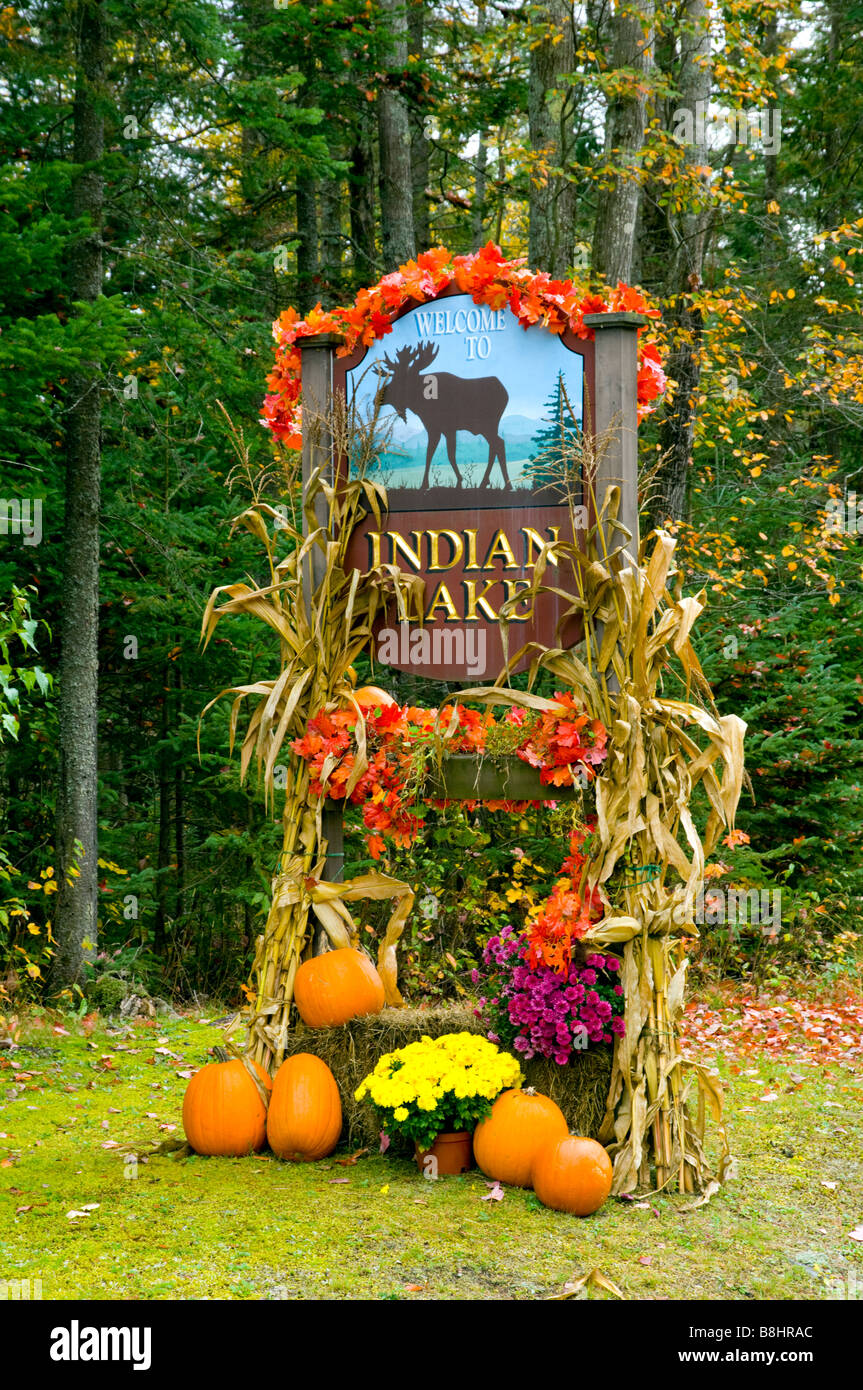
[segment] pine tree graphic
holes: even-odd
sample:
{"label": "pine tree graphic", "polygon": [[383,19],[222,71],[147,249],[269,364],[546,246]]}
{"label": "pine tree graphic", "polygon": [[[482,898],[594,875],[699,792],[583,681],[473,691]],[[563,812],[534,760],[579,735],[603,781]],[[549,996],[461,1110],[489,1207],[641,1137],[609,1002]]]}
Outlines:
{"label": "pine tree graphic", "polygon": [[542,426],[533,438],[531,445],[530,461],[526,470],[536,490],[554,483],[562,485],[573,468],[573,457],[580,441],[580,429],[567,400],[562,369],[558,373],[555,385],[543,408]]}

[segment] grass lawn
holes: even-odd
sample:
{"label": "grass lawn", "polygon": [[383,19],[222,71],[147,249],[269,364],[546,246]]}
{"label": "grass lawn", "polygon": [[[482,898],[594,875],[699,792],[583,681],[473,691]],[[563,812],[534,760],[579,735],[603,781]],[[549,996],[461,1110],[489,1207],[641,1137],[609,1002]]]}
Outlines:
{"label": "grass lawn", "polygon": [[18,1051],[0,1053],[0,1280],[40,1279],[44,1299],[372,1298],[377,1299],[526,1299],[555,1295],[573,1277],[597,1267],[631,1299],[835,1299],[831,1276],[863,1282],[863,1247],[849,1236],[863,1220],[863,1076],[842,1066],[768,1058],[716,1059],[728,1087],[727,1111],[740,1176],[706,1206],[687,1211],[691,1196],[612,1201],[585,1221],[541,1208],[532,1193],[507,1188],[503,1201],[482,1200],[489,1189],[480,1173],[427,1183],[409,1161],[375,1155],[341,1167],[342,1152],[314,1165],[286,1165],[268,1156],[233,1159],[152,1157],[130,1178],[119,1145],[181,1137],[180,1112],[186,1080],[176,1073],[199,1066],[222,1032],[189,1016],[151,1026],[65,1023],[68,1034],[57,1033],[51,1017],[23,1024]]}

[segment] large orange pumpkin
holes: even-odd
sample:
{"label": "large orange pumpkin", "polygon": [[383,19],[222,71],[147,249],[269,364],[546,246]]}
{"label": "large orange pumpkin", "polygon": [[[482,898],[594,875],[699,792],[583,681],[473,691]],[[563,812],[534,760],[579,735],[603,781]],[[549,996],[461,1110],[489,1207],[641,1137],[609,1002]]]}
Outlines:
{"label": "large orange pumpkin", "polygon": [[582,1216],[590,1215],[601,1207],[610,1192],[612,1180],[612,1165],[605,1148],[590,1138],[571,1136],[546,1144],[536,1156],[533,1171],[533,1184],[536,1195],[543,1204],[554,1209]]}
{"label": "large orange pumpkin", "polygon": [[294,995],[301,1018],[310,1027],[338,1026],[356,1017],[380,1013],[385,1001],[384,985],[375,966],[363,952],[347,947],[311,958],[300,966],[295,979]]}
{"label": "large orange pumpkin", "polygon": [[271,1148],[278,1157],[290,1161],[314,1161],[327,1155],[334,1149],[341,1133],[342,1112],[337,1083],[330,1069],[320,1058],[308,1053],[298,1053],[284,1061],[276,1074],[267,1120],[267,1136]]}
{"label": "large orange pumpkin", "polygon": [[361,709],[386,708],[396,703],[393,697],[379,687],[373,686],[364,686],[352,691],[354,699]]}
{"label": "large orange pumpkin", "polygon": [[[185,1092],[182,1112],[183,1128],[191,1148],[199,1154],[213,1156],[240,1156],[262,1149],[266,1141],[267,1108],[244,1063],[238,1059],[228,1060],[224,1049],[216,1049],[217,1061],[204,1067],[191,1078]],[[251,1064],[267,1092],[271,1091],[272,1083],[266,1072],[256,1063]]]}
{"label": "large orange pumpkin", "polygon": [[495,1101],[490,1115],[478,1125],[474,1133],[474,1153],[477,1164],[488,1177],[507,1184],[524,1187],[531,1187],[533,1165],[537,1152],[548,1143],[567,1137],[568,1125],[562,1111],[551,1099],[530,1089],[506,1091]]}

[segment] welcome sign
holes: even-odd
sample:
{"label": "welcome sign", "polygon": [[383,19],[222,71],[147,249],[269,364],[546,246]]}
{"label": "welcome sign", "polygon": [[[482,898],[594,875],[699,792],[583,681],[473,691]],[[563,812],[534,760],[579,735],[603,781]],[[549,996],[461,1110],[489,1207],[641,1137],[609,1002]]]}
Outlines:
{"label": "welcome sign", "polygon": [[[571,474],[593,389],[593,343],[535,325],[524,329],[509,309],[476,305],[470,294],[444,292],[436,300],[403,310],[387,337],[336,363],[336,384],[365,419],[377,418],[382,447],[369,477],[386,487],[389,511],[381,529],[370,517],[356,530],[351,558],[362,569],[389,562],[425,578],[425,621],[421,628],[380,628],[374,654],[381,663],[438,679],[484,681],[496,676],[505,662],[498,618],[503,602],[515,600],[509,642],[511,652],[532,639],[552,646],[566,599],[548,593],[519,604],[517,595],[529,588],[542,545],[572,538],[572,500],[580,527],[588,523],[581,477]],[[563,640],[568,645],[579,639],[580,628],[572,622]],[[557,561],[552,555],[545,581],[555,586]]]}
{"label": "welcome sign", "polygon": [[373,344],[352,366],[349,358],[344,374],[347,396],[368,419],[377,404],[381,435],[387,442],[372,478],[387,486],[391,512],[422,505],[435,511],[465,504],[464,492],[470,492],[470,505],[559,501],[562,492],[554,472],[554,447],[562,428],[573,435],[584,422],[585,343],[568,343],[539,326],[524,329],[509,310],[476,305],[468,294],[453,294],[408,311],[395,320],[391,334]]}

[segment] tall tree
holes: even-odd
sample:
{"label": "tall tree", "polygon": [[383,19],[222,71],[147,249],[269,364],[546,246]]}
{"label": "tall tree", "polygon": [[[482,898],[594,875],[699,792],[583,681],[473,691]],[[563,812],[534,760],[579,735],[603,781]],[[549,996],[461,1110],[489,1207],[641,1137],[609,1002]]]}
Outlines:
{"label": "tall tree", "polygon": [[707,111],[711,87],[711,56],[710,11],[706,0],[685,0],[685,11],[681,27],[680,50],[679,110],[689,113],[693,138],[684,148],[683,163],[691,179],[684,208],[674,225],[674,248],[670,288],[673,299],[668,319],[672,345],[665,367],[675,386],[664,406],[660,428],[661,467],[657,476],[657,493],[652,512],[656,520],[681,519],[686,515],[688,474],[691,461],[701,367],[703,316],[697,293],[701,286],[706,234],[709,220],[709,197],[705,180],[697,171],[707,166],[707,151],[704,122],[698,123],[698,113]]}
{"label": "tall tree", "polygon": [[573,88],[566,80],[575,67],[575,34],[572,8],[568,0],[544,0],[530,7],[539,29],[530,51],[529,98],[529,131],[532,161],[529,207],[529,259],[532,266],[558,276],[564,275],[572,264],[576,239],[576,185],[567,168],[574,155],[572,111],[574,99]]}
{"label": "tall tree", "polygon": [[350,234],[355,278],[360,286],[372,283],[379,272],[375,233],[375,162],[372,121],[366,112],[361,112],[354,130],[354,141],[349,152],[349,170],[348,175],[349,197]]}
{"label": "tall tree", "polygon": [[404,0],[382,0],[381,7],[385,28],[382,33],[386,73],[379,95],[378,112],[380,150],[380,203],[383,257],[387,271],[391,270],[416,255],[414,227],[413,186],[411,170],[411,133],[408,109],[403,90],[408,68],[408,23]]}
{"label": "tall tree", "polygon": [[[66,988],[80,980],[86,947],[95,948],[97,934],[98,782],[98,669],[99,545],[101,465],[101,374],[98,361],[86,360],[69,378],[61,621],[60,626],[59,750],[60,758],[56,841],[58,889],[55,918],[57,945],[52,984]],[[103,291],[102,234],[104,191],[103,177],[106,44],[106,17],[104,0],[80,0],[75,12],[77,53],[73,123],[73,158],[78,170],[73,187],[73,211],[87,225],[71,255],[69,288],[72,305],[94,305]]]}
{"label": "tall tree", "polygon": [[633,255],[641,189],[638,158],[644,144],[646,81],[652,58],[654,0],[618,0],[613,22],[614,31],[611,86],[609,90],[605,127],[605,177],[598,193],[593,243],[593,270],[612,284],[632,279]]}
{"label": "tall tree", "polygon": [[[429,108],[423,100],[415,99],[410,110],[411,143],[410,147],[415,245],[418,251],[428,249],[431,244],[429,201],[427,192],[430,168],[430,148],[426,126]],[[414,79],[414,90],[418,95],[422,88],[426,22],[426,0],[411,0],[408,11],[409,53]]]}

